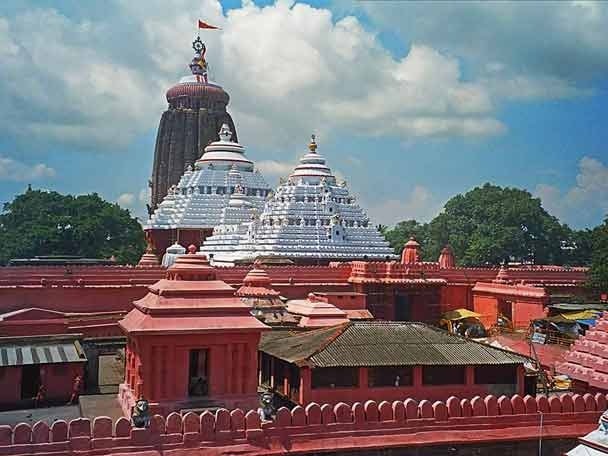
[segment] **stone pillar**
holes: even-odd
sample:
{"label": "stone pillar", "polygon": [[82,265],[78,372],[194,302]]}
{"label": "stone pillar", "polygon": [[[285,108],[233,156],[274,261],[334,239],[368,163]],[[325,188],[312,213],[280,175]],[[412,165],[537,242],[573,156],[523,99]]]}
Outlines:
{"label": "stone pillar", "polygon": [[470,387],[475,385],[475,374],[474,376],[475,371],[475,367],[470,365],[469,365],[465,367],[465,382],[466,386]]}
{"label": "stone pillar", "polygon": [[413,371],[413,385],[411,385],[415,388],[419,388],[423,387],[423,367],[421,366],[414,366]]}
{"label": "stone pillar", "polygon": [[271,356],[270,369],[270,385],[273,390],[276,386],[274,374],[275,370],[275,358]]}
{"label": "stone pillar", "polygon": [[369,381],[369,372],[368,368],[360,367],[358,373],[359,383],[358,388],[361,390],[366,390],[368,389]]}
{"label": "stone pillar", "polygon": [[521,365],[517,367],[516,375],[517,377],[517,394],[518,394],[523,397],[525,394],[525,368]]}
{"label": "stone pillar", "polygon": [[244,348],[242,343],[238,343],[236,346],[236,358],[234,361],[234,366],[232,372],[234,379],[234,394],[243,394],[243,388],[244,373],[245,363],[243,354]]}
{"label": "stone pillar", "polygon": [[299,399],[300,405],[305,405],[310,402],[311,394],[311,369],[307,367],[299,368],[300,378]]}
{"label": "stone pillar", "polygon": [[232,385],[234,365],[234,361],[232,356],[233,352],[233,344],[226,344],[226,353],[225,364],[227,368],[225,372],[225,383],[224,381],[225,388],[224,393],[230,394],[234,392]]}

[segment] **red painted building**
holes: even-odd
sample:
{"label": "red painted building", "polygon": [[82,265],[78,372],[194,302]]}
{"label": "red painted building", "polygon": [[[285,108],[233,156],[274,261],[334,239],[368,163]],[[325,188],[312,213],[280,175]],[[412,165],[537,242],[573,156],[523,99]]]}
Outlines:
{"label": "red painted building", "polygon": [[134,303],[135,308],[119,323],[127,336],[125,383],[120,386],[119,397],[125,415],[129,417],[135,401],[142,396],[148,400],[154,412],[168,413],[175,410],[216,406],[249,408],[257,405],[257,349],[261,333],[268,328],[250,314],[250,307],[234,296],[235,290],[224,282],[216,278],[216,273],[203,255],[182,255],[167,272],[167,277],[150,286],[148,295]]}
{"label": "red painted building", "polygon": [[[436,322],[443,312],[460,308],[473,309],[473,289],[478,282],[493,283],[500,271],[498,268],[465,268],[453,267],[453,258],[444,252],[439,262],[402,263],[398,262],[362,262],[333,263],[323,266],[264,266],[272,288],[288,299],[304,299],[311,293],[359,293],[365,296],[366,307],[376,318]],[[0,313],[29,308],[37,308],[69,313],[92,313],[116,311],[128,312],[132,309],[134,301],[143,297],[148,292],[147,287],[165,276],[165,269],[153,265],[153,261],[147,258],[144,267],[112,266],[17,266],[0,268]],[[508,284],[544,289],[547,295],[583,294],[587,269],[549,266],[524,266],[508,268]],[[217,278],[237,288],[242,286],[251,266],[216,269]],[[341,308],[340,302],[331,302]]]}
{"label": "red painted building", "polygon": [[305,332],[281,331],[275,330],[264,335],[260,347],[260,383],[295,403],[304,406],[312,402],[335,404],[342,402],[349,404],[368,400],[391,401],[406,397],[431,400],[445,400],[452,395],[469,398],[478,395],[493,394],[500,395],[525,394],[524,364],[529,358],[456,336],[431,326],[418,323],[376,322],[352,322]]}
{"label": "red painted building", "polygon": [[486,327],[496,326],[499,314],[505,317],[512,323],[514,328],[521,329],[527,328],[532,320],[539,319],[546,316],[546,307],[549,302],[549,296],[544,287],[513,283],[509,278],[508,272],[505,268],[501,268],[498,273],[496,279],[491,282],[477,282],[473,288],[473,310],[481,315],[480,319]]}
{"label": "red painted building", "polygon": [[21,406],[31,407],[34,403],[34,398],[39,395],[40,406],[51,403],[66,402],[70,399],[75,376],[83,376],[84,366],[87,360],[83,350],[78,341],[79,335],[67,335],[63,336],[36,336],[0,337],[0,408],[13,408]]}

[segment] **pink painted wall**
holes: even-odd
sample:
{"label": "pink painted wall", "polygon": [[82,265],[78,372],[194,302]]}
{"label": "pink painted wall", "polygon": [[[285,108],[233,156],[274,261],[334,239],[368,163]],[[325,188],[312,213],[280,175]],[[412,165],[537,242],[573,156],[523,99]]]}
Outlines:
{"label": "pink painted wall", "polygon": [[220,409],[215,413],[206,412],[199,416],[193,413],[154,416],[148,429],[134,429],[126,418],[120,418],[115,424],[109,417],[97,417],[93,421],[83,418],[67,422],[59,420],[50,426],[42,421],[32,426],[23,423],[14,427],[0,426],[0,451],[7,456],[41,453],[51,456],[77,453],[84,456],[100,456],[124,454],[144,455],[160,451],[183,454],[197,453],[230,454],[235,451],[252,456],[293,453],[298,454],[320,453],[338,448],[342,451],[366,449],[370,451],[438,444],[469,444],[537,440],[540,415],[542,411],[544,439],[576,438],[597,428],[597,420],[607,405],[606,396],[601,394],[569,395],[558,396],[489,396],[464,399],[452,396],[446,401],[415,400],[411,399],[379,402],[370,400],[349,405],[342,403],[334,405],[312,403],[305,408],[278,409],[275,421],[262,423],[256,411]]}
{"label": "pink painted wall", "polygon": [[[322,388],[312,389],[310,385],[310,370],[306,368],[300,370],[303,385],[300,389],[300,404],[305,406],[312,402],[334,404],[341,402],[352,404],[356,402],[364,402],[368,400],[383,401],[391,401],[398,400],[404,397],[410,397],[417,400],[425,399],[434,401],[439,400],[445,400],[454,395],[464,398],[471,398],[477,395],[487,395],[495,392],[497,385],[474,384],[473,366],[468,366],[465,373],[466,383],[453,385],[424,385],[422,378],[422,367],[414,367],[413,385],[396,387],[368,387],[368,368],[359,368],[359,386],[355,388]],[[523,395],[523,370],[519,370],[517,383],[515,392]],[[283,395],[287,395],[287,391],[283,391]]]}
{"label": "pink painted wall", "polygon": [[[40,365],[41,371],[41,376],[47,389],[47,399],[52,401],[59,400],[63,400],[67,401],[71,396],[73,381],[77,374],[83,376],[84,370],[84,363],[58,363],[60,364]],[[17,367],[8,367],[0,368],[0,405],[10,405],[17,404],[22,400],[21,395],[21,388],[22,370],[20,366]]]}
{"label": "pink painted wall", "polygon": [[81,375],[84,379],[84,363],[64,363],[66,364],[45,365],[45,382],[47,389],[47,395],[48,399],[57,400],[69,400],[72,392],[73,383],[76,376]]}
{"label": "pink painted wall", "polygon": [[0,369],[0,404],[13,404],[17,402],[21,399],[21,367],[5,367]]}
{"label": "pink painted wall", "polygon": [[179,403],[192,399],[188,396],[189,374],[189,352],[193,349],[209,349],[208,370],[209,399],[227,403],[242,400],[249,403],[252,395],[257,405],[258,355],[259,333],[252,333],[244,331],[232,331],[196,335],[138,336],[131,336],[126,351],[126,364],[125,381],[135,397],[142,395],[160,410],[168,412],[173,411],[173,407],[179,407]]}
{"label": "pink painted wall", "polygon": [[497,323],[498,309],[498,299],[494,296],[475,294],[473,296],[473,311],[481,315],[480,320],[485,327],[489,328]]}
{"label": "pink painted wall", "polygon": [[512,310],[513,316],[513,323],[516,328],[527,328],[532,320],[546,317],[547,313],[546,309],[543,304],[544,303],[537,300],[527,300],[520,298],[518,300],[513,302]]}

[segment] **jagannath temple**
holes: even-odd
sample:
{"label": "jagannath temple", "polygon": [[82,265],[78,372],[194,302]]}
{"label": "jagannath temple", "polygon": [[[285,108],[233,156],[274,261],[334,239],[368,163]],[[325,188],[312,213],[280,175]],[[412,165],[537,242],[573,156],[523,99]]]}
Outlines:
{"label": "jagannath temple", "polygon": [[198,244],[218,225],[242,221],[232,208],[241,207],[252,212],[249,217],[256,211],[260,212],[271,190],[259,171],[255,169],[254,163],[246,157],[244,147],[232,139],[233,134],[228,124],[223,124],[219,131],[219,140],[212,142],[204,148],[202,155],[194,162],[194,166],[189,165],[176,185],[170,187],[167,194],[158,207],[151,215],[145,227],[156,249],[162,252],[168,248],[168,244],[176,243],[181,245]]}
{"label": "jagannath temple", "polygon": [[[172,454],[180,456],[211,454],[383,454],[389,449],[427,454],[533,454],[563,454],[580,443],[570,454],[608,454],[608,377],[608,303],[583,304],[588,269],[543,265],[461,268],[448,245],[436,261],[421,261],[421,246],[412,236],[399,259],[344,183],[338,181],[318,150],[315,136],[294,170],[273,192],[237,140],[235,125],[226,110],[229,94],[209,80],[204,43],[196,38],[190,74],[167,92],[169,109],[162,114],[154,156],[150,217],[144,227],[149,247],[137,266],[72,261],[21,261],[0,269],[0,409],[12,410],[0,418],[0,455],[22,456],[26,454],[65,455]],[[571,338],[556,330],[563,327],[574,330]],[[200,29],[216,28],[199,20]]]}
{"label": "jagannath temple", "polygon": [[286,180],[282,181],[274,193],[270,194],[259,217],[253,215],[251,206],[241,200],[231,201],[233,209],[240,208],[240,215],[235,215],[215,228],[212,236],[206,239],[200,250],[211,259],[214,264],[232,264],[242,262],[251,262],[260,257],[271,257],[286,258],[299,263],[317,263],[335,260],[345,261],[358,259],[381,260],[397,259],[394,251],[350,193],[346,181],[338,182],[327,165],[325,157],[318,152],[314,134],[307,152]]}

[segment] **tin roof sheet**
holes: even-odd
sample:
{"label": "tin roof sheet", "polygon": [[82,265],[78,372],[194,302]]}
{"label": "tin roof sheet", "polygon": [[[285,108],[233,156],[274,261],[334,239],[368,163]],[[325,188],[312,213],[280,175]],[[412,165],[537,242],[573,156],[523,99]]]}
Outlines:
{"label": "tin roof sheet", "polygon": [[86,362],[87,358],[78,340],[73,338],[39,337],[25,337],[20,340],[13,338],[0,338],[0,367],[4,367],[28,365],[62,363]]}
{"label": "tin roof sheet", "polygon": [[259,349],[278,358],[300,365],[308,365],[312,367],[349,367],[407,365],[470,365],[522,364],[529,360],[525,356],[453,335],[432,326],[421,323],[407,322],[351,322],[347,324],[296,334],[265,334]]}

